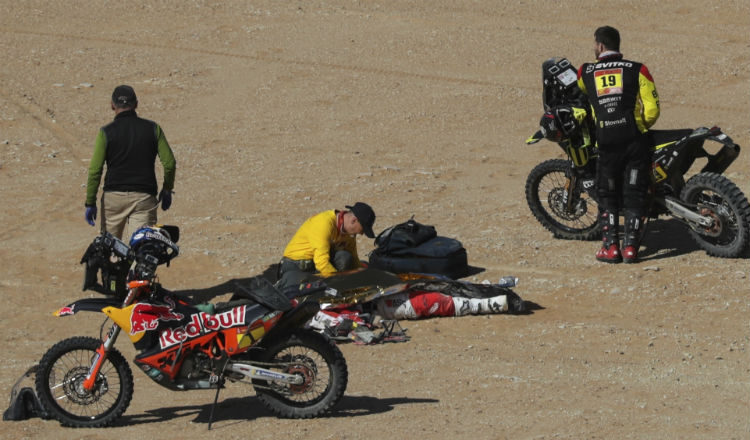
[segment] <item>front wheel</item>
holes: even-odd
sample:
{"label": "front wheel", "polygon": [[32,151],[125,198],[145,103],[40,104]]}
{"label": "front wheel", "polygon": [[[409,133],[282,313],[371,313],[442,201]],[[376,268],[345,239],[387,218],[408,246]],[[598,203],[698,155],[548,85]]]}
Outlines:
{"label": "front wheel", "polygon": [[527,177],[525,191],[528,205],[532,213],[539,222],[557,238],[576,240],[593,240],[601,237],[600,228],[598,222],[598,204],[595,199],[591,197],[587,191],[593,191],[593,188],[583,188],[583,178],[576,179],[576,186],[571,192],[567,191],[571,181],[570,176],[572,172],[570,161],[559,159],[552,159],[543,162],[536,166]]}
{"label": "front wheel", "polygon": [[284,373],[300,375],[303,379],[303,384],[293,385],[272,381],[252,380],[259,400],[273,413],[282,418],[310,418],[318,416],[332,408],[343,397],[348,381],[348,373],[345,360],[340,350],[331,340],[316,332],[305,329],[298,329],[286,337],[277,338],[254,358],[264,367]]}
{"label": "front wheel", "polygon": [[693,226],[690,230],[690,234],[697,244],[710,255],[727,258],[734,258],[742,256],[746,249],[750,240],[750,204],[740,189],[732,182],[721,174],[705,172],[693,176],[687,181],[681,193],[681,199],[688,204],[695,205],[699,214],[713,218],[713,225],[709,227]]}
{"label": "front wheel", "polygon": [[99,348],[103,342],[95,338],[85,337],[74,337],[59,342],[49,349],[42,358],[37,371],[35,383],[37,395],[45,411],[60,422],[63,426],[78,427],[105,427],[121,416],[127,408],[133,395],[133,379],[131,370],[124,357],[118,351],[111,349],[98,374],[93,390],[85,390],[83,384]]}

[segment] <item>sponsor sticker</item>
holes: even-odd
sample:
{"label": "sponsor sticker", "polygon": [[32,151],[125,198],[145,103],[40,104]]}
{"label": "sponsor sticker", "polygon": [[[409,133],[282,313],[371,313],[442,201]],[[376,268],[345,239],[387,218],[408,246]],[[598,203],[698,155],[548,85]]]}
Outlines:
{"label": "sponsor sticker", "polygon": [[201,312],[191,315],[188,323],[183,326],[174,328],[167,328],[160,333],[159,342],[162,349],[172,346],[201,335],[222,329],[245,325],[245,316],[246,306],[242,305],[218,314],[209,314]]}

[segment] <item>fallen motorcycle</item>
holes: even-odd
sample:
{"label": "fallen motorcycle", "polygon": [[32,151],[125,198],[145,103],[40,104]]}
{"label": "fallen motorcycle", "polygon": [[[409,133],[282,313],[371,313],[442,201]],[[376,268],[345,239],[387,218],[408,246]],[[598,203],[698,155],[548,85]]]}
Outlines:
{"label": "fallen motorcycle", "polygon": [[331,409],[343,397],[348,379],[347,366],[343,355],[334,342],[303,325],[320,310],[317,302],[291,300],[262,278],[253,278],[249,285],[241,286],[229,302],[216,304],[196,304],[161,287],[156,278],[157,266],[167,263],[180,253],[176,243],[179,230],[173,226],[141,228],[134,233],[129,246],[107,232],[97,237],[91,245],[114,261],[131,263],[126,280],[126,293],[123,300],[112,296],[82,299],[59,309],[55,316],[67,316],[83,311],[103,312],[114,323],[104,337],[71,337],[58,342],[45,353],[36,369],[35,391],[45,413],[67,427],[102,427],[112,424],[126,411],[134,392],[133,376],[128,362],[114,346],[121,332],[127,334],[137,351],[134,362],[146,375],[161,386],[174,391],[217,389],[211,417],[220,391],[227,381],[250,384],[261,402],[275,415],[286,418],[308,418],[318,416]]}
{"label": "fallen motorcycle", "polygon": [[[661,215],[667,215],[687,225],[689,233],[699,247],[712,256],[734,258],[746,255],[750,242],[750,204],[738,186],[723,174],[739,155],[740,147],[718,127],[693,129],[667,130],[651,130],[648,134],[653,144],[653,160],[648,199],[648,218],[657,218]],[[570,135],[558,140],[558,144],[567,155],[567,159],[550,159],[539,164],[528,174],[525,189],[527,203],[535,218],[557,238],[580,240],[592,240],[601,238],[595,176],[597,155],[595,146],[581,147],[581,136]],[[543,103],[546,110],[565,105],[581,105],[579,91],[575,82],[576,72],[566,58],[546,60],[543,65]],[[705,166],[684,181],[696,159],[706,159]],[[525,142],[532,145],[545,138],[543,131],[538,131]],[[712,155],[706,148],[706,140],[719,149]]]}

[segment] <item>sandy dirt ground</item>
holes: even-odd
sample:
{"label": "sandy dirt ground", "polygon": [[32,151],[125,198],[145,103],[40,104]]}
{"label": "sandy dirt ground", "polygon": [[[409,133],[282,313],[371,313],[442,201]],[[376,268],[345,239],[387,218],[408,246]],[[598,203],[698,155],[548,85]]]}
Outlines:
{"label": "sandy dirt ground", "polygon": [[[523,145],[541,115],[541,62],[551,56],[566,56],[576,65],[593,58],[593,30],[604,23],[621,29],[624,55],[648,64],[661,95],[662,115],[655,129],[719,125],[742,146],[750,146],[750,4],[746,1],[444,1],[128,1],[0,0],[0,223],[0,327],[0,389],[4,391],[57,340],[74,335],[97,335],[101,319],[92,313],[59,320],[50,314],[60,306],[93,293],[80,291],[84,270],[77,262],[97,231],[82,219],[86,177],[96,131],[113,117],[108,100],[116,84],[132,84],[140,99],[139,115],[160,122],[179,162],[174,204],[159,220],[182,227],[181,256],[161,272],[161,283],[172,289],[208,289],[258,274],[277,261],[288,239],[308,215],[361,200],[377,209],[376,231],[412,217],[465,244],[471,265],[481,269],[470,282],[516,274],[521,280],[516,293],[540,306],[531,315],[448,318],[403,323],[412,339],[408,343],[371,346],[341,345],[351,373],[347,393],[331,415],[310,421],[279,420],[264,409],[249,388],[230,387],[223,393],[212,431],[206,431],[213,392],[171,393],[136,371],[134,401],[116,427],[91,430],[61,429],[56,421],[2,422],[1,439],[214,438],[401,439],[418,437],[440,439],[750,439],[749,259],[717,259],[700,250],[680,224],[665,218],[652,222],[639,264],[611,266],[594,261],[597,243],[556,240],[533,219],[524,199],[525,176],[538,162],[562,155],[554,144]],[[745,150],[726,174],[750,195],[750,167]],[[135,353],[124,338],[118,346],[128,359]],[[372,241],[359,240],[363,256],[373,248]]]}

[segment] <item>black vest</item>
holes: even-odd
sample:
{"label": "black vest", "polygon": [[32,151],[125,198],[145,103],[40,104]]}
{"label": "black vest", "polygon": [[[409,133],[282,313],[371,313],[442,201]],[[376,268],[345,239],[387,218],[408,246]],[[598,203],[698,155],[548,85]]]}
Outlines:
{"label": "black vest", "polygon": [[129,110],[116,115],[114,121],[102,128],[106,138],[106,161],[107,169],[104,181],[104,191],[130,191],[141,192],[156,195],[158,190],[154,165],[158,151],[157,124],[152,121],[140,118],[136,114],[135,110]]}

